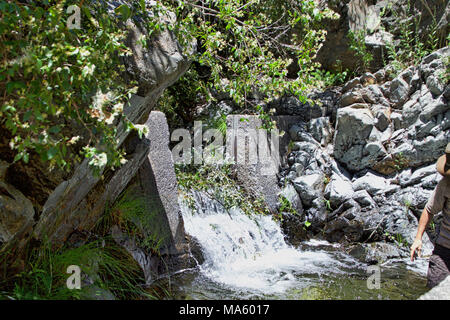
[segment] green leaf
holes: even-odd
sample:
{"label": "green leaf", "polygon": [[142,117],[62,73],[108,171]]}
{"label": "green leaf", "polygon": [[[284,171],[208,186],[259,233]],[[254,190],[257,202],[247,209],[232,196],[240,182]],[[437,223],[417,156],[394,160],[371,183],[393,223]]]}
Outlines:
{"label": "green leaf", "polygon": [[115,9],[115,12],[121,14],[121,18],[125,21],[129,19],[131,15],[131,10],[128,5],[124,4],[121,5]]}
{"label": "green leaf", "polygon": [[47,152],[47,160],[51,160],[58,152],[58,148],[57,147],[54,147],[50,148]]}
{"label": "green leaf", "polygon": [[53,133],[54,134],[59,133],[61,129],[60,128],[59,126],[53,126],[49,129],[49,133]]}

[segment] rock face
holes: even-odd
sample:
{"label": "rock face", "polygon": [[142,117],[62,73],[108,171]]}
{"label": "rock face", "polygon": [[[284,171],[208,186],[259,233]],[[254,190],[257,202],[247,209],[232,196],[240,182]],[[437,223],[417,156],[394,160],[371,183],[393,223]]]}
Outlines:
{"label": "rock face", "polygon": [[448,21],[450,20],[450,2],[442,0],[423,1],[419,0],[390,0],[386,1],[354,0],[337,1],[333,0],[321,0],[321,5],[329,8],[340,16],[336,18],[328,18],[324,24],[327,29],[326,40],[318,53],[317,60],[327,69],[337,71],[348,69],[355,70],[360,66],[361,62],[351,49],[348,34],[351,31],[355,33],[364,32],[364,40],[367,50],[374,58],[369,67],[373,70],[377,70],[383,67],[383,56],[386,52],[386,45],[391,42],[396,43],[402,31],[399,26],[407,24],[412,19],[417,19],[418,23],[417,29],[419,38],[424,39],[429,35],[431,25],[436,24],[436,33],[442,44],[450,29]]}
{"label": "rock face", "polygon": [[[334,156],[339,161],[350,171],[354,173],[366,169],[372,169],[384,175],[389,175],[405,167],[419,167],[434,161],[450,139],[449,124],[450,108],[448,100],[443,93],[445,85],[439,78],[439,74],[443,72],[443,59],[450,54],[450,48],[446,47],[435,52],[424,58],[419,67],[407,69],[390,82],[385,82],[382,86],[372,85],[360,88],[356,87],[347,92],[341,97],[337,114],[336,132],[334,138]],[[365,104],[359,102],[358,97],[364,97]]]}
{"label": "rock face", "polygon": [[448,277],[435,287],[433,288],[428,292],[421,296],[418,300],[449,300],[450,298],[450,276],[446,276]]}
{"label": "rock face", "polygon": [[29,200],[18,190],[11,185],[0,180],[0,244],[7,242],[17,234],[21,234],[23,231],[28,229],[34,223],[34,209],[30,200]]}
{"label": "rock face", "polygon": [[[287,156],[287,165],[280,171],[280,185],[292,184],[302,201],[303,213],[299,222],[311,222],[307,235],[345,244],[368,241],[370,244],[354,247],[352,252],[365,262],[380,261],[394,257],[404,257],[406,248],[413,243],[418,224],[418,219],[429,197],[440,178],[435,169],[435,163],[450,140],[450,103],[445,93],[450,85],[442,82],[443,60],[450,55],[450,48],[446,47],[426,56],[418,66],[408,68],[390,81],[385,76],[385,71],[381,70],[375,74],[367,73],[348,82],[340,88],[336,88],[331,111],[327,105],[321,116],[296,122],[290,129],[291,148]],[[433,247],[431,240],[435,238],[437,230],[428,229],[423,238],[423,255],[431,254]],[[439,215],[433,219],[435,224],[439,225]]]}

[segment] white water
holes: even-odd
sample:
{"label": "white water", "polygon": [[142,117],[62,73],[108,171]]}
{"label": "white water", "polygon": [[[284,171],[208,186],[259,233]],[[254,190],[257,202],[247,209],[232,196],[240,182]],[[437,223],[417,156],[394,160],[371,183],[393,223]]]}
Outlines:
{"label": "white water", "polygon": [[268,294],[281,293],[291,288],[307,287],[312,279],[316,279],[331,274],[348,274],[350,269],[354,269],[363,266],[352,258],[339,252],[324,251],[319,248],[324,246],[333,249],[333,245],[323,241],[310,241],[308,246],[315,247],[314,251],[302,251],[288,245],[285,241],[279,225],[269,216],[256,215],[251,217],[247,216],[240,210],[234,209],[227,212],[215,201],[196,193],[195,198],[196,213],[192,211],[184,202],[180,200],[186,232],[197,239],[201,245],[205,261],[200,267],[200,272],[210,280],[235,289]]}

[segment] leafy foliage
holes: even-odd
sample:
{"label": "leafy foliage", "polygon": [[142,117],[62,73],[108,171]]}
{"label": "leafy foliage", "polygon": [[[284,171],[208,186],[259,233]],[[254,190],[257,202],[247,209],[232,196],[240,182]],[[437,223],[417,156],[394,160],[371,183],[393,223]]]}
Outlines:
{"label": "leafy foliage", "polygon": [[[216,200],[222,204],[225,209],[240,208],[246,215],[259,214],[268,214],[269,211],[265,204],[263,199],[247,194],[233,179],[233,175],[230,165],[225,165],[221,166],[215,165],[203,165],[199,166],[193,165],[177,165],[175,168],[179,187],[184,191],[195,190],[204,192],[209,195],[212,199]],[[193,204],[189,196],[186,200],[188,204]]]}
{"label": "leafy foliage", "polygon": [[124,154],[117,148],[115,123],[121,118],[128,128],[134,128],[133,124],[123,117],[123,106],[127,99],[137,89],[131,84],[124,83],[119,74],[124,71],[119,57],[130,53],[123,44],[125,33],[119,26],[119,18],[111,16],[101,4],[95,3],[82,7],[83,16],[81,29],[68,29],[66,25],[66,9],[74,1],[47,1],[23,3],[12,1],[0,1],[1,16],[0,23],[0,50],[3,56],[0,66],[0,97],[2,104],[0,111],[1,125],[6,127],[13,135],[9,146],[16,152],[15,161],[22,160],[27,164],[31,152],[36,152],[43,161],[49,161],[50,165],[69,169],[71,164],[80,159],[77,155],[89,157],[94,167],[102,168],[107,165],[119,166]]}
{"label": "leafy foliage", "polygon": [[372,54],[367,49],[365,40],[366,34],[366,30],[359,30],[355,32],[350,31],[348,35],[350,42],[350,49],[355,52],[357,58],[361,61],[361,65],[359,70],[357,70],[357,73],[362,73],[369,70],[370,63],[372,62],[373,58]]}
{"label": "leafy foliage", "polygon": [[[436,13],[430,12],[432,15],[432,23],[427,26],[422,26],[423,30],[420,30],[422,14],[418,9],[414,7],[412,1],[407,1],[405,5],[394,9],[389,7],[381,14],[386,14],[390,11],[397,21],[402,21],[392,30],[386,30],[398,35],[398,40],[387,43],[387,48],[388,60],[393,69],[394,76],[411,65],[415,65],[419,64],[423,57],[443,46],[448,45],[448,39],[443,39],[445,43],[441,43],[437,30]],[[421,2],[426,6],[426,1]]]}
{"label": "leafy foliage", "polygon": [[[39,2],[19,2],[1,0],[0,5],[1,12],[0,33],[0,50],[3,54],[0,70],[1,125],[6,127],[12,134],[10,146],[15,152],[15,161],[29,162],[31,152],[36,152],[42,160],[50,162],[50,167],[57,166],[68,169],[83,156],[91,158],[90,164],[100,170],[106,166],[119,166],[124,160],[124,153],[116,147],[116,122],[123,121],[128,129],[138,129],[123,115],[123,107],[130,95],[136,91],[135,83],[126,83],[121,75],[124,70],[120,58],[131,53],[122,43],[126,35],[122,22],[130,18],[139,17],[148,31],[148,38],[167,28],[175,33],[186,54],[193,39],[198,40],[198,53],[192,58],[200,69],[206,70],[200,78],[190,73],[185,78],[190,80],[190,95],[200,92],[206,100],[211,98],[209,88],[228,93],[237,104],[252,109],[256,106],[249,97],[256,91],[267,97],[275,98],[288,91],[303,97],[303,93],[314,81],[309,75],[315,64],[311,62],[325,33],[318,24],[327,12],[318,9],[312,0],[296,2],[288,0],[182,1],[164,0],[150,6],[144,1],[133,0],[116,8],[115,15],[108,12],[104,2],[87,1],[82,7],[81,29],[67,29],[65,8],[77,2],[69,0],[64,1],[46,0]],[[288,65],[292,63],[292,57],[298,57],[299,76],[291,81],[286,79]],[[175,12],[177,23],[167,24],[168,11]],[[147,37],[141,39],[143,47],[149,45]],[[175,99],[175,104],[182,100],[180,96]],[[175,106],[177,112],[183,108]]]}

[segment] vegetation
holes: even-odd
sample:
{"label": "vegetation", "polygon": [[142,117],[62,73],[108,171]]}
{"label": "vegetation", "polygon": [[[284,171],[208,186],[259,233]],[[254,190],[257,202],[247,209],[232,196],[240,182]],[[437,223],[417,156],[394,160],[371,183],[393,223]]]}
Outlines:
{"label": "vegetation", "polygon": [[125,83],[119,75],[124,70],[119,58],[130,53],[123,43],[125,33],[119,25],[120,18],[109,15],[103,6],[95,2],[81,8],[84,16],[80,30],[67,28],[65,16],[67,7],[76,2],[47,0],[37,2],[0,1],[0,51],[2,55],[0,74],[1,125],[10,131],[11,135],[10,147],[15,153],[14,161],[29,161],[31,153],[37,153],[42,161],[48,161],[51,168],[57,166],[68,169],[83,156],[89,157],[91,166],[100,170],[106,166],[119,166],[124,159],[122,151],[117,148],[115,122],[123,121],[129,129],[136,127],[122,115],[123,106],[127,99],[136,89],[133,83]]}
{"label": "vegetation", "polygon": [[[218,165],[203,165],[199,166],[189,165],[178,165],[175,167],[178,181],[178,184],[183,191],[195,190],[205,192],[213,199],[221,203],[225,209],[238,208],[248,215],[257,214],[267,214],[270,212],[262,199],[254,195],[250,195],[242,191],[242,188],[235,182],[230,165],[216,166]],[[193,199],[186,193],[186,201],[194,210],[193,203]]]}
{"label": "vegetation", "polygon": [[370,64],[372,62],[373,58],[372,54],[367,49],[365,40],[366,34],[366,30],[360,30],[355,32],[350,31],[348,35],[350,42],[350,49],[354,51],[357,58],[361,61],[361,65],[359,69],[355,70],[355,73],[360,74],[365,72],[369,70]]}
{"label": "vegetation", "polygon": [[[273,0],[265,1],[158,1],[152,7],[146,7],[146,2],[135,0],[117,7],[115,15],[108,12],[103,2],[86,1],[82,7],[81,29],[68,29],[66,23],[66,8],[78,2],[49,0],[38,2],[18,2],[1,0],[0,5],[1,12],[0,33],[0,51],[4,53],[0,66],[1,124],[11,132],[11,146],[15,154],[14,160],[28,162],[32,153],[37,153],[42,161],[48,161],[50,165],[68,169],[83,157],[91,158],[90,164],[99,172],[106,166],[116,167],[125,161],[123,151],[117,148],[115,123],[125,122],[126,128],[140,130],[123,115],[123,107],[130,95],[136,92],[135,83],[124,81],[120,74],[125,70],[120,58],[131,53],[122,43],[126,35],[122,22],[137,15],[142,19],[150,37],[167,28],[176,34],[181,45],[187,50],[193,39],[198,40],[198,53],[192,58],[202,73],[198,75],[193,72],[186,74],[184,84],[188,85],[190,100],[200,92],[206,99],[211,98],[209,89],[228,93],[237,104],[254,110],[256,106],[249,98],[256,90],[267,97],[275,98],[287,91],[303,97],[304,91],[313,83],[309,73],[313,68],[312,60],[324,35],[318,23],[328,12],[319,10],[312,0],[298,2]],[[286,79],[288,65],[293,62],[291,57],[296,57],[301,76],[291,80]],[[170,98],[166,96],[165,107],[171,106],[177,113],[182,109],[181,96]],[[168,10],[176,14],[177,23],[168,25],[165,19]],[[146,46],[148,38],[144,37],[140,41]],[[152,17],[147,11],[153,11]]]}
{"label": "vegetation", "polygon": [[[143,281],[142,271],[136,261],[122,248],[117,245],[111,240],[106,238],[93,241],[73,248],[65,247],[55,251],[48,245],[44,245],[30,249],[29,256],[21,271],[13,274],[9,271],[2,273],[0,279],[0,298],[5,299],[24,300],[37,299],[94,299],[95,295],[109,292],[119,299],[133,299],[152,298],[141,285]],[[68,289],[66,283],[69,276],[66,271],[70,265],[78,265],[82,272],[82,284],[81,289]]]}
{"label": "vegetation", "polygon": [[[419,31],[422,15],[416,8],[414,8],[411,1],[407,1],[405,5],[394,9],[390,7],[382,13],[382,15],[390,12],[397,20],[402,22],[395,26],[395,30],[386,30],[395,34],[398,33],[398,40],[387,44],[387,54],[389,63],[393,68],[394,76],[411,65],[415,65],[419,64],[423,57],[424,57],[439,47],[446,46],[440,42],[439,36],[437,33],[437,21],[435,17],[436,13],[430,11],[433,15],[433,23],[420,32]],[[421,37],[422,34],[426,35]],[[448,38],[446,42],[448,43]]]}

